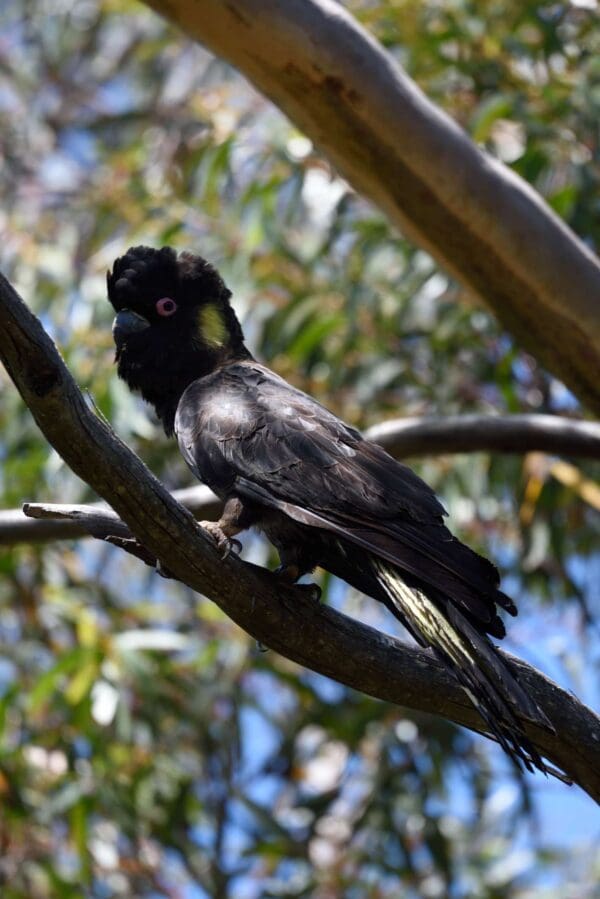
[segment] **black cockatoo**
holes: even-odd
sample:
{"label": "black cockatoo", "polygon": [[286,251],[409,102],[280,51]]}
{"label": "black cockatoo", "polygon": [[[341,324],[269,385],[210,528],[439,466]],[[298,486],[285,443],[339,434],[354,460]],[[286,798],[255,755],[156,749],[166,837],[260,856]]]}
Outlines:
{"label": "black cockatoo", "polygon": [[383,604],[406,626],[419,643],[430,648],[460,681],[492,733],[517,765],[549,771],[519,722],[519,715],[551,730],[546,716],[519,683],[516,674],[488,638],[505,636],[497,606],[515,616],[515,603],[500,590],[496,567],[453,537],[442,521],[445,511],[429,486],[409,469],[257,361],[245,347],[242,330],[230,303],[231,295],[217,271],[200,256],[141,246],[129,249],[108,274],[108,295],[116,314],[113,327],[119,376],[154,407],[168,435],[174,434],[190,470],[225,502],[221,520],[205,524],[221,548],[230,549],[237,533],[251,526],[261,529],[280,553],[280,574],[293,582],[319,565]]}

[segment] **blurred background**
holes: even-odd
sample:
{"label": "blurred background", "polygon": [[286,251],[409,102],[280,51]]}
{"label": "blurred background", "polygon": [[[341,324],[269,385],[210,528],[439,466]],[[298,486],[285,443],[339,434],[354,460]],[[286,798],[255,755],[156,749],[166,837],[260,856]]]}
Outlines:
{"label": "blurred background", "polygon": [[[459,897],[589,899],[600,895],[600,815],[581,791],[538,776],[519,779],[495,745],[442,720],[377,702],[260,649],[212,604],[109,547],[86,540],[0,548],[0,888],[6,899],[89,896],[188,899]],[[193,483],[183,462],[150,413],[116,378],[104,277],[114,258],[138,242],[193,249],[217,265],[231,289],[252,350],[285,377],[361,428],[395,416],[461,413],[547,412],[582,417],[577,400],[515,345],[489,314],[337,177],[315,147],[230,67],[190,42],[141,4],[108,0],[5,0],[0,10],[0,265],[55,339],[75,377],[110,423],[171,489]],[[596,0],[533,2],[520,0],[347,0],[346,5],[418,82],[479,143],[526,178],[593,249],[600,241],[600,32]],[[571,460],[573,479],[551,457],[474,454],[409,460],[440,494],[462,539],[495,559],[522,613],[510,626],[506,648],[538,666],[593,707],[598,708],[600,581],[598,463]],[[0,508],[16,508],[24,501],[84,502],[96,499],[43,440],[4,370],[0,370]],[[332,579],[323,579],[325,601],[384,630],[399,633],[386,611]],[[255,538],[245,538],[245,558],[273,565],[269,547]]]}

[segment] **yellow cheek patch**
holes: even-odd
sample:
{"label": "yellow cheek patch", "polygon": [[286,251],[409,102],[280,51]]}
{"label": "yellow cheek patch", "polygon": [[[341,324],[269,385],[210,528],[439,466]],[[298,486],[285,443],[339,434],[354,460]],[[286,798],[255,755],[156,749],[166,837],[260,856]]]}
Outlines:
{"label": "yellow cheek patch", "polygon": [[205,344],[214,347],[221,347],[227,342],[227,330],[223,314],[217,306],[212,304],[208,304],[201,308],[198,317],[198,325],[199,335]]}

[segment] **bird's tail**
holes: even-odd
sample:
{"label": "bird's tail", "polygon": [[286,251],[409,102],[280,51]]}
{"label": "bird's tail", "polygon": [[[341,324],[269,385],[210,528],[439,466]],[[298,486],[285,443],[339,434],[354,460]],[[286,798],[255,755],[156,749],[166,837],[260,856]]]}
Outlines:
{"label": "bird's tail", "polygon": [[554,730],[546,716],[519,684],[507,661],[503,659],[486,636],[478,632],[461,611],[450,601],[440,596],[437,602],[417,587],[406,585],[397,568],[373,555],[370,560],[374,575],[387,600],[386,604],[411,631],[420,642],[433,648],[436,655],[456,677],[476,707],[490,732],[519,768],[523,766],[530,771],[537,769],[560,777],[560,773],[545,764],[536,748],[527,737],[517,715],[521,716],[549,730]]}

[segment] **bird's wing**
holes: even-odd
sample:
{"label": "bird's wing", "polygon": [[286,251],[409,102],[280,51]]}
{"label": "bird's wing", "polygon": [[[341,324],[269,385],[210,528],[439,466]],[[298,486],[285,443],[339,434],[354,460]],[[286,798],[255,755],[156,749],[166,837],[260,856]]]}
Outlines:
{"label": "bird's wing", "polygon": [[440,521],[445,512],[431,488],[407,467],[394,460],[381,448],[363,439],[359,432],[345,424],[311,397],[294,388],[270,370],[258,364],[245,362],[231,365],[191,384],[183,395],[177,411],[176,430],[181,450],[191,465],[210,457],[218,468],[222,458],[232,473],[269,490],[273,497],[336,516],[349,514],[368,525],[402,515],[409,520],[424,522]]}
{"label": "bird's wing", "polygon": [[176,430],[181,450],[195,473],[213,487],[231,490],[278,509],[301,523],[328,530],[407,571],[424,583],[442,591],[484,624],[490,622],[494,601],[513,611],[512,603],[498,591],[498,575],[494,566],[454,538],[443,524],[444,510],[430,487],[406,466],[393,459],[380,447],[368,441],[310,397],[297,390],[269,370],[255,363],[237,363],[193,383],[185,392],[177,409]]}

